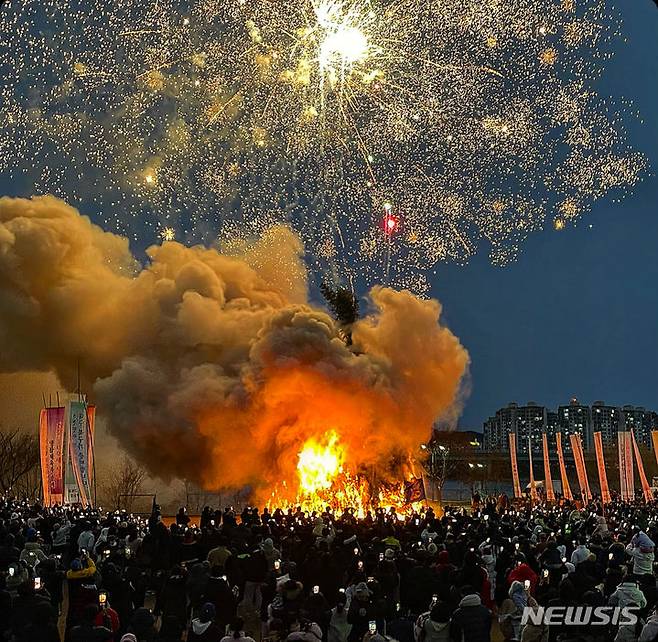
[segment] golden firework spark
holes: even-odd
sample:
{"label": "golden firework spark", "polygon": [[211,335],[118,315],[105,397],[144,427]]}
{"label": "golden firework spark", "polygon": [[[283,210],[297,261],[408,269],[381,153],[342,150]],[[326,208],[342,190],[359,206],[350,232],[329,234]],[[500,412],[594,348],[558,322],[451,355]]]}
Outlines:
{"label": "golden firework spark", "polygon": [[[512,261],[526,236],[541,229],[553,210],[561,221],[582,217],[599,197],[630,190],[643,174],[646,159],[627,144],[622,111],[598,98],[592,86],[612,52],[619,25],[603,1],[485,0],[301,0],[292,3],[267,0],[89,0],[25,0],[0,14],[0,64],[6,73],[0,83],[0,171],[36,190],[89,202],[108,227],[143,235],[146,224],[159,233],[165,221],[190,238],[200,240],[194,230],[214,231],[229,246],[232,234],[257,233],[276,222],[286,222],[301,234],[315,267],[323,271],[341,261],[344,270],[377,280],[390,259],[390,282],[425,287],[420,273],[445,260],[465,261],[486,241],[494,263]],[[403,233],[382,234],[382,203],[391,199]]]}

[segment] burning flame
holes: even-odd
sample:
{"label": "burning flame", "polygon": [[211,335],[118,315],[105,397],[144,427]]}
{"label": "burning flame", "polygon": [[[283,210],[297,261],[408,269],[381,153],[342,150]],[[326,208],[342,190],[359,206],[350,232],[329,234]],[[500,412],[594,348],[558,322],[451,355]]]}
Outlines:
{"label": "burning flame", "polygon": [[[306,512],[323,512],[328,507],[337,513],[350,508],[357,517],[363,518],[370,509],[378,508],[388,511],[392,509],[402,515],[414,509],[411,505],[405,505],[404,488],[402,481],[397,484],[377,485],[364,472],[351,472],[343,469],[348,454],[336,431],[331,430],[319,438],[314,437],[307,440],[299,452],[296,470],[297,484],[289,485],[285,480],[272,491],[269,502],[271,508],[291,508],[298,505]],[[291,486],[296,486],[296,491],[292,490]]]}
{"label": "burning flame", "polygon": [[299,454],[297,469],[300,487],[300,493],[304,495],[312,495],[321,490],[329,489],[338,475],[342,472],[342,466],[344,459],[344,450],[338,443],[338,436],[335,431],[330,431],[320,443],[314,439],[307,440]]}

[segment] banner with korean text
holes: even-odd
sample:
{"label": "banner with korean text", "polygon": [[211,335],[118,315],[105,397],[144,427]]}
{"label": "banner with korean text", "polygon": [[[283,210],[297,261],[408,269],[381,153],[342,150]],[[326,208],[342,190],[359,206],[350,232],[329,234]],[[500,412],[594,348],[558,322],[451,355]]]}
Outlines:
{"label": "banner with korean text", "polygon": [[50,506],[63,503],[64,469],[63,453],[65,430],[65,407],[50,407],[41,409],[39,433],[41,466],[44,506]]}

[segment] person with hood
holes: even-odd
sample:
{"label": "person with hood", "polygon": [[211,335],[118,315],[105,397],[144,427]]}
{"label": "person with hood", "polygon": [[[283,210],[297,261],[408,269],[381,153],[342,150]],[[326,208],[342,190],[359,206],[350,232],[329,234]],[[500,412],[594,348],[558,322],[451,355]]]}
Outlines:
{"label": "person with hood", "polygon": [[638,638],[638,642],[653,642],[658,639],[658,609],[654,609],[650,616],[647,619]]}
{"label": "person with hood", "polygon": [[[527,623],[522,628],[521,633],[520,642],[549,642],[549,626],[542,620],[539,624],[535,624],[532,620],[528,619]],[[529,606],[536,612],[539,607],[536,601],[531,598],[529,600]]]}
{"label": "person with hood", "polygon": [[274,564],[275,560],[279,560],[281,558],[281,554],[279,550],[274,547],[273,539],[269,538],[263,539],[262,547],[263,553],[267,562],[269,572],[270,571],[274,570]]}
{"label": "person with hood", "polygon": [[47,559],[47,556],[46,556],[37,540],[37,532],[32,528],[28,528],[26,535],[26,541],[23,550],[21,551],[19,561],[23,562],[32,569],[35,569],[37,565]]}
{"label": "person with hood", "polygon": [[509,596],[501,605],[498,617],[500,628],[505,640],[518,640],[521,629],[521,622],[524,610],[528,605],[528,600],[529,596],[524,584],[519,581],[513,581],[509,591]]}
{"label": "person with hood", "polygon": [[[369,629],[369,621],[377,621],[377,607],[372,598],[372,594],[365,582],[361,582],[355,586],[353,597],[350,604],[347,619],[352,626],[350,633],[348,638],[349,642],[361,642],[364,636]],[[377,626],[377,630],[383,630],[384,621],[378,621]]]}
{"label": "person with hood", "polygon": [[80,623],[81,623],[85,609],[89,605],[97,606],[98,602],[98,590],[94,580],[96,569],[94,562],[89,558],[85,556],[82,558],[76,558],[72,560],[70,569],[66,575],[68,587],[68,608],[66,624],[67,630]]}
{"label": "person with hood", "polygon": [[[242,618],[236,617],[230,625],[229,628],[228,635],[221,638],[221,642],[234,642],[239,639],[242,642],[255,642],[253,638],[246,635],[244,629],[244,622]],[[190,642],[190,638],[188,636],[188,642]]]}
{"label": "person with hood", "polygon": [[451,642],[491,642],[491,611],[482,605],[481,597],[471,587],[465,587],[461,590],[463,596],[457,609],[452,616],[450,628]]}
{"label": "person with hood", "polygon": [[216,613],[214,605],[210,603],[205,603],[200,610],[199,616],[192,619],[187,638],[187,642],[216,642],[220,639],[222,632],[220,628],[214,621]]}
{"label": "person with hood", "polygon": [[352,626],[348,621],[347,617],[348,613],[345,607],[346,601],[345,595],[341,593],[338,598],[336,606],[331,609],[327,634],[327,642],[347,642]]}
{"label": "person with hood", "polygon": [[84,555],[92,553],[96,539],[89,523],[85,522],[83,525],[83,529],[77,540],[78,554]]}
{"label": "person with hood", "polygon": [[655,544],[642,530],[632,538],[626,549],[626,553],[633,559],[633,575],[638,576],[653,574],[653,568]]}
{"label": "person with hood", "polygon": [[633,605],[637,605],[641,608],[645,608],[647,604],[646,599],[633,575],[628,574],[607,601],[609,606],[627,607]]}
{"label": "person with hood", "polygon": [[450,627],[451,611],[450,607],[447,603],[438,601],[432,606],[431,610],[420,615],[417,620],[414,629],[414,636],[415,642],[450,642]]}
{"label": "person with hood", "polygon": [[285,642],[322,642],[323,638],[323,633],[321,627],[315,622],[304,620],[288,635]]}

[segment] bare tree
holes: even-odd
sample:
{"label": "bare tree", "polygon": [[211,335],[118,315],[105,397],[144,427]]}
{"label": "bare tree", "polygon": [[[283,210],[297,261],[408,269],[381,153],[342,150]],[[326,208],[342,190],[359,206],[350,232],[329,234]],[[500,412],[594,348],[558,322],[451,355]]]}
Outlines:
{"label": "bare tree", "polygon": [[39,445],[37,436],[25,433],[17,429],[9,430],[0,427],[0,490],[4,493],[10,492],[23,477],[39,467],[40,461]]}
{"label": "bare tree", "polygon": [[117,509],[124,509],[129,512],[132,512],[135,499],[142,491],[144,482],[147,476],[146,471],[138,466],[134,461],[126,456],[121,463],[110,470],[103,486],[103,493],[106,502]]}

